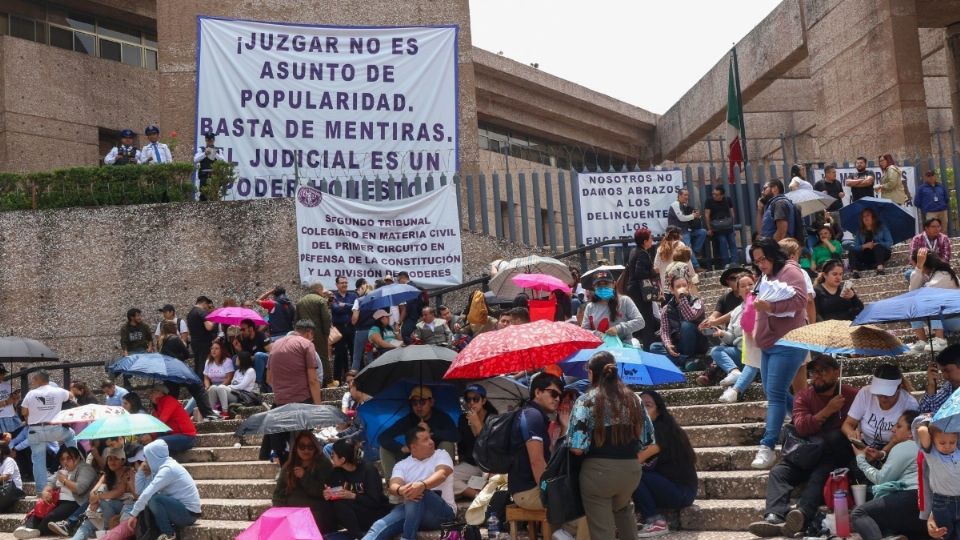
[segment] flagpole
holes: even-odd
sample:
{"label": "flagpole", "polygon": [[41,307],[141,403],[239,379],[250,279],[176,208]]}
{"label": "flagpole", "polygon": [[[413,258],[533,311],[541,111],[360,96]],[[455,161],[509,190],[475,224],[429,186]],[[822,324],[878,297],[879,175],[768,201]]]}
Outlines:
{"label": "flagpole", "polygon": [[[757,231],[757,225],[755,222],[755,207],[757,198],[754,186],[748,157],[746,127],[745,129],[744,113],[739,73],[739,67],[736,49],[734,44],[731,50],[734,69],[734,76],[740,128],[741,149],[744,162],[744,176],[747,188],[748,200],[748,209],[747,216],[741,216],[742,223],[750,223],[753,231]],[[750,237],[745,230],[741,227],[741,240],[745,246],[749,243]]]}

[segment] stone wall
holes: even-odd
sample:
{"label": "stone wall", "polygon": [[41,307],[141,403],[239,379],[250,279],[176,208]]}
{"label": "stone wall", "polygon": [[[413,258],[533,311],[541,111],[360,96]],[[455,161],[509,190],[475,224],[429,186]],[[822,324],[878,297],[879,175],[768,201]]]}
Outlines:
{"label": "stone wall", "polygon": [[[285,285],[293,298],[300,297],[294,208],[292,199],[216,203],[194,203],[0,213],[0,315],[0,335],[20,335],[42,340],[58,352],[63,360],[80,361],[108,360],[120,356],[118,333],[130,306],[143,309],[147,323],[153,325],[159,320],[158,308],[167,302],[175,305],[179,316],[184,317],[199,294],[207,295],[219,304],[223,298],[252,299],[277,284]],[[523,256],[534,251],[484,236],[463,232],[465,280],[480,276],[493,259]]]}

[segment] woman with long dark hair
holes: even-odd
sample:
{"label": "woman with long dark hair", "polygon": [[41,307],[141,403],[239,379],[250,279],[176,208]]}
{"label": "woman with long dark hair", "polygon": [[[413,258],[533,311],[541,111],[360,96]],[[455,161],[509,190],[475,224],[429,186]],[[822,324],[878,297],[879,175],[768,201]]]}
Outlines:
{"label": "woman with long dark hair", "polygon": [[[807,306],[808,298],[804,272],[795,261],[789,260],[775,239],[761,236],[751,247],[752,260],[759,266],[764,277],[757,287],[759,293],[753,304],[756,311],[755,342],[761,350],[761,377],[768,404],[765,431],[757,454],[751,465],[754,469],[766,469],[772,466],[775,460],[774,447],[777,443],[786,413],[792,409],[793,399],[790,393],[790,386],[806,355],[804,350],[775,344],[789,331],[807,324]],[[789,298],[773,302],[762,299],[766,282],[777,281],[794,290]]]}
{"label": "woman with long dark hair", "polygon": [[851,251],[851,264],[854,269],[853,276],[858,279],[860,270],[876,269],[878,275],[884,274],[884,264],[890,259],[893,242],[890,232],[886,226],[880,221],[876,212],[873,208],[866,208],[861,212],[859,230],[855,236],[855,241]]}
{"label": "woman with long dark hair", "polygon": [[646,522],[641,532],[642,538],[668,533],[669,529],[662,511],[668,509],[680,509],[690,506],[696,497],[698,482],[696,467],[696,455],[686,433],[670,413],[661,395],[654,390],[646,390],[640,393],[642,405],[653,424],[656,442],[644,448],[638,457],[644,468],[640,483],[633,495],[633,501]]}
{"label": "woman with long dark hair", "polygon": [[482,476],[483,472],[473,457],[473,452],[477,437],[489,416],[498,414],[497,409],[487,400],[485,387],[479,384],[471,384],[466,387],[463,396],[464,412],[461,416],[458,423],[459,439],[457,443],[457,452],[460,457],[460,462],[454,466],[454,496],[465,496],[472,499],[479,493],[479,488],[470,488],[469,484],[472,477]]}
{"label": "woman with long dark hair", "polygon": [[638,538],[632,495],[641,478],[642,465],[637,458],[640,452],[654,443],[654,428],[638,398],[620,379],[614,356],[608,352],[600,351],[586,363],[590,389],[578,399],[574,405],[567,433],[570,441],[571,452],[584,457],[579,476],[580,487],[590,538],[613,539],[618,530],[620,540],[630,540]]}
{"label": "woman with long dark hair", "polygon": [[637,307],[645,323],[639,337],[642,343],[643,349],[649,351],[650,346],[656,339],[656,334],[659,328],[659,323],[653,314],[653,303],[659,298],[661,286],[658,272],[654,267],[654,261],[650,251],[653,245],[651,230],[642,227],[634,232],[634,239],[636,246],[632,249],[627,266],[628,277],[627,292]]}
{"label": "woman with long dark hair", "polygon": [[273,506],[284,507],[310,507],[321,533],[332,531],[335,520],[332,509],[324,497],[324,490],[332,471],[332,466],[313,433],[304,429],[295,435],[289,458],[279,471],[272,500]]}
{"label": "woman with long dark hair", "polygon": [[[943,261],[936,253],[926,248],[920,248],[911,253],[911,263],[918,269],[911,274],[909,289],[911,291],[924,287],[951,289],[960,288],[960,279],[947,261]],[[927,326],[925,322],[918,321],[910,323],[918,339],[910,351],[917,354],[930,351],[939,352],[946,348],[948,344],[945,338],[945,329],[951,332],[960,331],[960,319],[932,320],[929,327],[933,330],[934,336],[931,340],[927,333]]]}
{"label": "woman with long dark hair", "polygon": [[391,508],[383,490],[383,479],[375,466],[362,458],[360,446],[351,441],[342,439],[333,443],[331,459],[333,469],[329,476],[323,495],[325,500],[329,501],[336,517],[336,528],[346,529],[346,536],[353,540],[361,538],[377,520],[385,516]]}
{"label": "woman with long dark hair", "polygon": [[559,289],[551,291],[551,295],[555,301],[556,306],[553,320],[559,322],[575,322],[574,313],[572,310],[571,296]]}
{"label": "woman with long dark hair", "polygon": [[831,258],[822,266],[822,270],[815,283],[815,298],[816,312],[820,320],[853,320],[863,309],[864,305],[852,287],[844,286],[843,279],[843,262]]}
{"label": "woman with long dark hair", "polygon": [[142,403],[142,401],[138,394],[131,392],[123,396],[122,403],[123,408],[130,414],[146,413],[147,412]]}
{"label": "woman with long dark hair", "polygon": [[96,397],[90,389],[88,384],[82,381],[73,381],[70,386],[70,391],[74,398],[78,406],[93,404],[99,403]]}
{"label": "woman with long dark hair", "polygon": [[623,342],[628,342],[632,339],[633,333],[643,329],[645,321],[633,301],[629,296],[618,294],[614,285],[614,280],[611,273],[605,270],[594,273],[594,293],[585,310],[583,319],[581,324],[582,328],[610,336],[618,336]]}
{"label": "woman with long dark hair", "polygon": [[208,389],[208,398],[213,408],[221,410],[225,417],[229,415],[229,405],[239,402],[239,396],[234,392],[255,392],[257,387],[256,382],[256,372],[253,366],[253,358],[249,351],[241,351],[237,354],[234,374],[229,384],[221,384],[211,385]]}

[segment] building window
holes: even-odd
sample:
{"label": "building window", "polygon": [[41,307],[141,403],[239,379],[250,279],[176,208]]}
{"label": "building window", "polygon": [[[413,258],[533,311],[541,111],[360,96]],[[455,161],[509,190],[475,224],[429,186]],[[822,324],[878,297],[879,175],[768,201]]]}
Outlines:
{"label": "building window", "polygon": [[127,43],[122,43],[122,62],[135,67],[142,67],[142,63],[141,56],[142,50],[141,48]]}
{"label": "building window", "polygon": [[50,40],[49,44],[56,47],[72,51],[73,49],[73,32],[67,29],[55,26],[50,26]]}
{"label": "building window", "polygon": [[11,36],[32,41],[36,39],[35,21],[15,16],[11,16],[10,21],[10,34]]}
{"label": "building window", "polygon": [[102,58],[117,61],[121,61],[121,44],[117,42],[101,38],[99,40],[100,51],[99,56]]}
{"label": "building window", "polygon": [[154,70],[158,70],[158,58],[157,51],[148,49],[144,49],[144,61],[145,59],[144,67],[148,69]]}
{"label": "building window", "polygon": [[96,38],[92,35],[81,32],[74,32],[74,51],[85,53],[89,55],[96,56]]}

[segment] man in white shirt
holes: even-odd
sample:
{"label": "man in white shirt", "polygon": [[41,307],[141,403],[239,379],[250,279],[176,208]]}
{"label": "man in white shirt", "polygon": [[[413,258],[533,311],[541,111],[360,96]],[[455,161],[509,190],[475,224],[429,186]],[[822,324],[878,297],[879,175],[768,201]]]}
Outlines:
{"label": "man in white shirt", "polygon": [[143,164],[152,164],[173,163],[172,154],[168,146],[164,142],[159,142],[160,134],[159,128],[155,125],[149,125],[145,130],[145,134],[150,142],[142,148],[139,154],[138,163]]}
{"label": "man in white shirt", "polygon": [[[215,144],[215,136],[213,132],[207,132],[204,134],[205,142],[205,146],[199,149],[194,156],[193,161],[198,167],[198,179],[199,183],[198,188],[202,190],[213,171],[213,164],[217,161],[225,161],[225,158]],[[200,200],[207,200],[201,190]]]}
{"label": "man in white shirt", "polygon": [[104,163],[108,165],[119,165],[136,164],[140,163],[140,152],[133,146],[135,134],[131,129],[125,129],[120,132],[120,144],[114,146],[104,159]]}
{"label": "man in white shirt", "polygon": [[76,448],[75,435],[73,430],[62,425],[49,423],[61,410],[62,404],[71,399],[71,393],[67,390],[50,384],[49,375],[46,371],[40,370],[30,375],[31,389],[24,398],[22,405],[22,416],[27,419],[28,441],[31,451],[34,479],[39,494],[47,483],[46,453],[47,443],[56,442]]}
{"label": "man in white shirt", "polygon": [[180,336],[185,344],[189,344],[190,340],[190,336],[186,320],[176,317],[175,308],[172,304],[166,304],[158,310],[162,316],[162,320],[157,323],[154,335],[156,338],[156,350],[159,350],[162,344],[158,341],[161,334],[161,327],[163,323],[168,321],[173,322],[177,325]]}
{"label": "man in white shirt", "polygon": [[388,486],[388,494],[403,497],[403,503],[395,506],[391,512],[373,524],[362,540],[388,540],[401,533],[400,540],[414,540],[419,530],[438,530],[441,524],[454,519],[456,515],[456,506],[453,490],[453,460],[445,450],[436,450],[429,429],[423,423],[406,433],[405,441],[412,454],[394,466]]}

